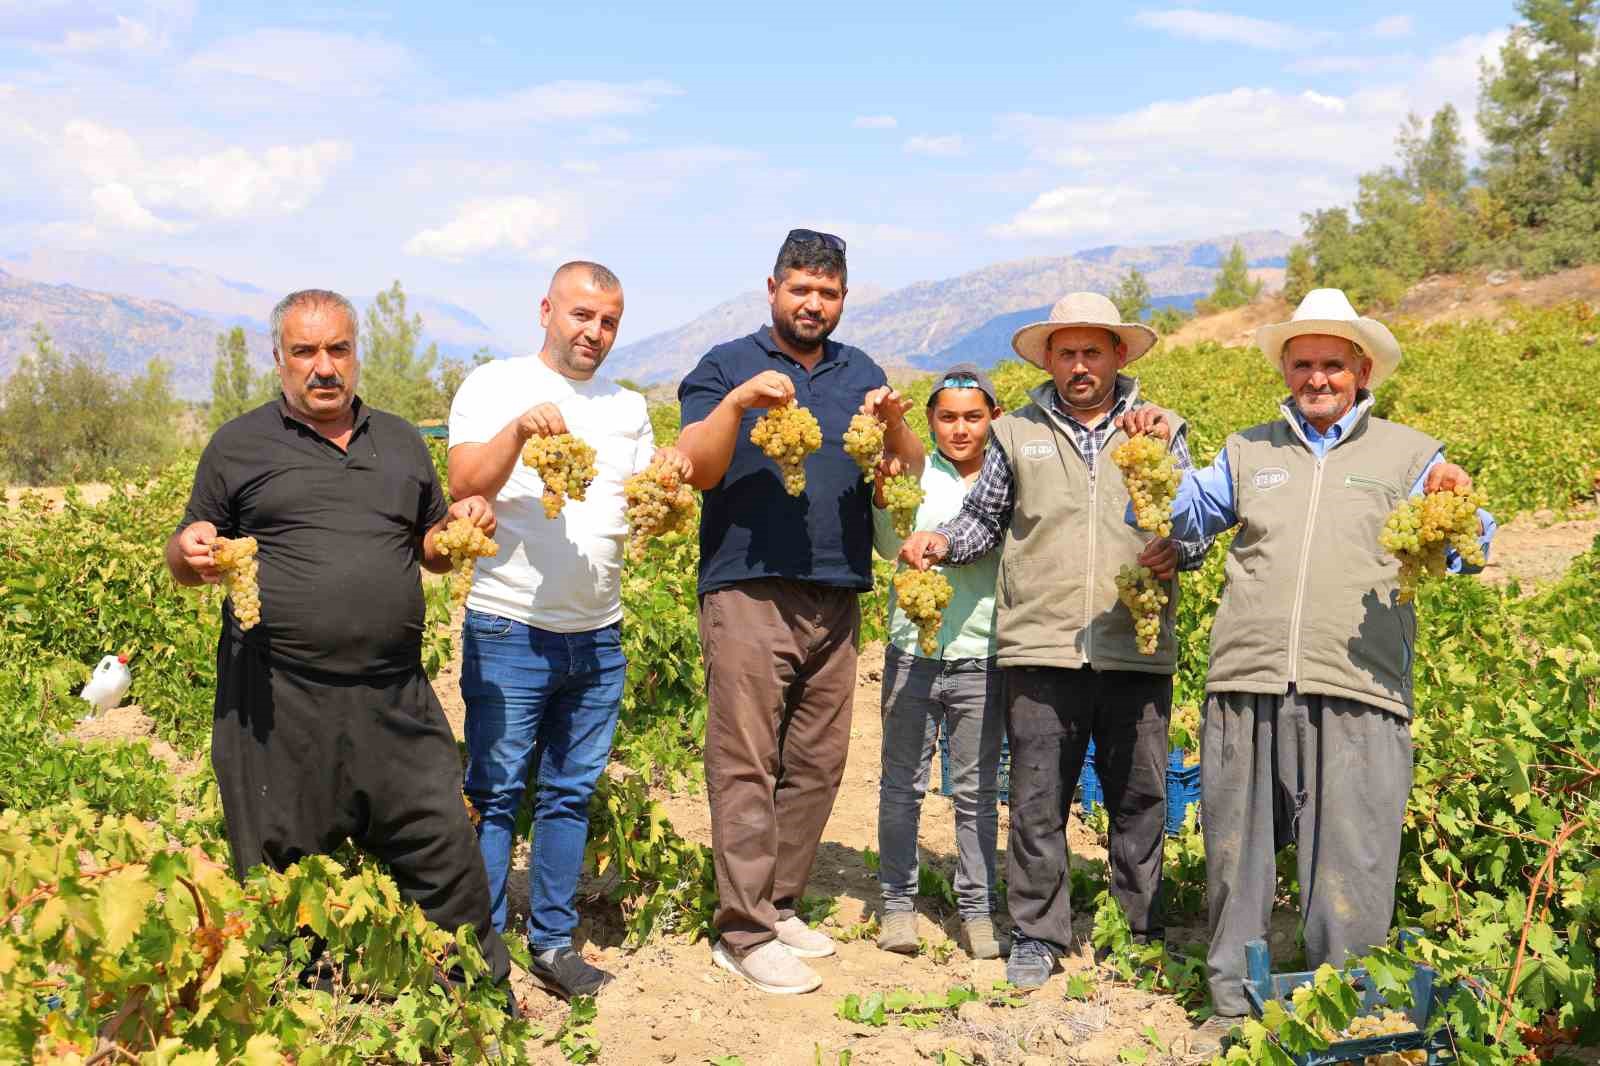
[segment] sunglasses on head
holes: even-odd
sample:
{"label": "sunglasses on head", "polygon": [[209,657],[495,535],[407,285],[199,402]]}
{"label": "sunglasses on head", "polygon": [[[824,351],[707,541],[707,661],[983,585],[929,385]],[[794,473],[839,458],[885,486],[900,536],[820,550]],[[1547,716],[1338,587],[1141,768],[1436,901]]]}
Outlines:
{"label": "sunglasses on head", "polygon": [[953,375],[943,378],[939,384],[938,388],[981,388],[980,384],[977,379],[969,375]]}
{"label": "sunglasses on head", "polygon": [[846,244],[843,239],[835,235],[803,228],[789,230],[785,243],[793,242],[804,243],[820,243],[825,247],[835,250],[842,254],[846,252]]}

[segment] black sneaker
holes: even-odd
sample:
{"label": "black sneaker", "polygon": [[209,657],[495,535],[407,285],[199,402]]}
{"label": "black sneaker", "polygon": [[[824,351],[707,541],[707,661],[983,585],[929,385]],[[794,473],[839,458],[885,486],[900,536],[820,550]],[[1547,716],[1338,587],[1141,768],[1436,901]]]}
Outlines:
{"label": "black sneaker", "polygon": [[613,975],[588,964],[578,952],[569,946],[533,953],[530,975],[538,985],[564,999],[569,999],[575,996],[593,996],[613,979]]}

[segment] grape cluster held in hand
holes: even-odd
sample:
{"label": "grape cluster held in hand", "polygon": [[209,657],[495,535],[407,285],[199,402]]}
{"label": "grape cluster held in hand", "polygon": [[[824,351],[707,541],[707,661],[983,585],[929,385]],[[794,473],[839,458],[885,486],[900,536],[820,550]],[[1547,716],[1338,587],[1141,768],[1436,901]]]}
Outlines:
{"label": "grape cluster held in hand", "polygon": [[874,415],[859,413],[854,415],[843,437],[844,448],[863,471],[863,480],[871,482],[884,451],[885,427]]}
{"label": "grape cluster held in hand", "polygon": [[778,465],[783,478],[785,490],[790,496],[799,496],[804,492],[806,484],[804,469],[805,458],[821,446],[822,438],[819,424],[812,412],[792,402],[771,408],[754,424],[749,439]]}
{"label": "grape cluster held in hand", "polygon": [[1379,544],[1400,560],[1400,587],[1398,601],[1403,604],[1412,601],[1424,575],[1443,576],[1446,572],[1448,548],[1454,548],[1468,565],[1481,567],[1485,561],[1478,537],[1481,529],[1476,510],[1488,504],[1483,492],[1463,486],[1403,500],[1390,514],[1379,537]]}
{"label": "grape cluster held in hand", "polygon": [[649,543],[664,534],[687,530],[693,518],[695,502],[692,488],[683,481],[675,468],[658,458],[653,460],[645,470],[626,479],[623,488],[629,532],[627,556],[635,562],[643,561]]}
{"label": "grape cluster held in hand", "polygon": [[534,436],[524,445],[521,462],[537,471],[544,485],[541,503],[548,519],[559,515],[567,499],[583,501],[588,486],[597,475],[594,448],[569,433],[550,436]]}
{"label": "grape cluster held in hand", "polygon": [[909,536],[914,527],[916,515],[925,497],[925,493],[917,478],[907,475],[898,475],[885,481],[883,492],[893,527],[897,535],[903,538]]}
{"label": "grape cluster held in hand", "polygon": [[1182,472],[1163,441],[1148,434],[1140,434],[1129,439],[1112,451],[1111,458],[1121,471],[1132,503],[1137,524],[1140,529],[1166,537],[1171,535],[1172,504],[1182,477]]}
{"label": "grape cluster held in hand", "polygon": [[933,570],[925,571],[905,569],[895,575],[894,582],[899,607],[919,629],[919,647],[925,655],[935,655],[938,650],[938,636],[942,623],[942,612],[949,604],[953,595],[953,588],[943,574]]}
{"label": "grape cluster held in hand", "polygon": [[1163,611],[1169,601],[1167,591],[1149,567],[1126,565],[1121,567],[1115,579],[1119,600],[1126,606],[1133,618],[1138,650],[1142,654],[1151,656],[1155,653],[1161,630]]}
{"label": "grape cluster held in hand", "polygon": [[463,601],[471,584],[477,558],[497,555],[499,545],[490,538],[469,517],[457,517],[435,535],[434,542],[437,549],[448,556],[455,571],[452,593],[457,602]]}
{"label": "grape cluster held in hand", "polygon": [[247,632],[260,621],[260,604],[258,578],[257,542],[254,537],[234,538],[218,538],[212,542],[211,549],[214,563],[222,574],[224,587],[240,629]]}

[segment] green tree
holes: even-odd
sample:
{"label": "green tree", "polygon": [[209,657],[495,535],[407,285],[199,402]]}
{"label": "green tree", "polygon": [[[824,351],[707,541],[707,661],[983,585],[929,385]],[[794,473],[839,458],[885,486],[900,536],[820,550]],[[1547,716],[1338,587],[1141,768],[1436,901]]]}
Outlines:
{"label": "green tree", "polygon": [[407,315],[407,299],[398,279],[388,290],[379,292],[373,304],[367,308],[359,349],[361,376],[359,391],[364,399],[375,407],[414,421],[442,417],[448,411],[431,376],[439,360],[437,345],[431,344],[419,354],[422,320],[419,314]]}
{"label": "green tree", "polygon": [[495,358],[487,348],[481,348],[472,354],[470,363],[455,358],[446,358],[441,364],[437,389],[439,402],[447,413],[455,394],[472,370]]}
{"label": "green tree", "polygon": [[1147,281],[1140,271],[1131,267],[1107,296],[1117,308],[1123,321],[1128,322],[1141,321],[1150,307],[1151,293]]}
{"label": "green tree", "polygon": [[1284,299],[1292,305],[1298,305],[1308,292],[1318,286],[1311,251],[1305,242],[1296,242],[1289,251],[1286,264],[1285,282],[1282,294]]}
{"label": "green tree", "polygon": [[271,368],[258,374],[250,366],[247,339],[243,328],[237,326],[225,334],[219,334],[217,340],[217,354],[212,383],[212,397],[208,414],[208,425],[213,431],[229,420],[271,399],[279,389],[277,374]]}
{"label": "green tree", "polygon": [[107,370],[99,361],[79,353],[69,356],[56,347],[42,327],[35,327],[32,335],[33,349],[22,357],[0,390],[0,450],[6,479],[23,484],[48,484],[104,478],[113,471],[166,464],[179,450],[179,418],[182,406],[172,393],[170,366],[158,359],[151,360],[143,373],[127,380]]}
{"label": "green tree", "polygon": [[1255,299],[1262,287],[1262,281],[1250,279],[1246,257],[1241,245],[1235,242],[1224,261],[1212,293],[1205,299],[1197,302],[1196,307],[1202,313],[1210,313],[1244,305]]}
{"label": "green tree", "polygon": [[1468,181],[1464,142],[1458,114],[1453,105],[1447,104],[1434,114],[1425,134],[1421,118],[1414,113],[1409,115],[1397,138],[1401,165],[1401,176],[1415,197],[1422,199],[1431,194],[1453,204],[1460,204],[1465,197]]}
{"label": "green tree", "polygon": [[1166,306],[1153,310],[1149,324],[1162,336],[1168,336],[1175,332],[1193,316],[1175,307]]}

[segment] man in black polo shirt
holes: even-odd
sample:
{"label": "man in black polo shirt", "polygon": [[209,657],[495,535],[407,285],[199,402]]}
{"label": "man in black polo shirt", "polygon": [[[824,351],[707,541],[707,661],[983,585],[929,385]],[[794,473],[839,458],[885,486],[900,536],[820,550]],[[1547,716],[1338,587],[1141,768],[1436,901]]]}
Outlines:
{"label": "man in black polo shirt", "polygon": [[[902,419],[906,405],[888,385],[883,371],[861,350],[827,340],[841,317],[846,290],[845,243],[831,235],[795,229],[784,242],[768,285],[772,325],[710,350],[679,387],[683,431],[677,446],[694,465],[693,485],[705,492],[700,531],[700,633],[709,686],[705,762],[719,900],[714,960],[768,993],[801,993],[820,986],[820,977],[800,959],[832,955],[834,943],[795,915],[843,774],[848,747],[859,625],[858,594],[871,589],[871,487],[841,444],[851,417],[860,410],[883,419],[891,460],[920,474],[924,446]],[[805,463],[806,489],[800,497],[787,494],[777,468],[748,437],[762,411],[793,399],[818,418],[824,443]]]}
{"label": "man in black polo shirt", "polygon": [[510,973],[507,949],[491,927],[486,877],[461,795],[462,770],[456,744],[419,659],[425,614],[418,564],[438,573],[450,568],[433,539],[450,518],[465,517],[492,534],[493,511],[480,496],[447,507],[426,447],[409,422],[366,406],[357,395],[356,311],[343,296],[310,289],[286,297],[272,312],[272,336],[282,395],[220,427],[203,452],[184,519],[165,547],[168,569],[183,586],[220,580],[210,552],[215,537],[256,537],[261,621],[245,633],[228,604],[219,641],[212,752],[236,873],[264,863],[278,869],[352,839],[387,863],[401,891],[446,931],[471,924],[497,982]]}

